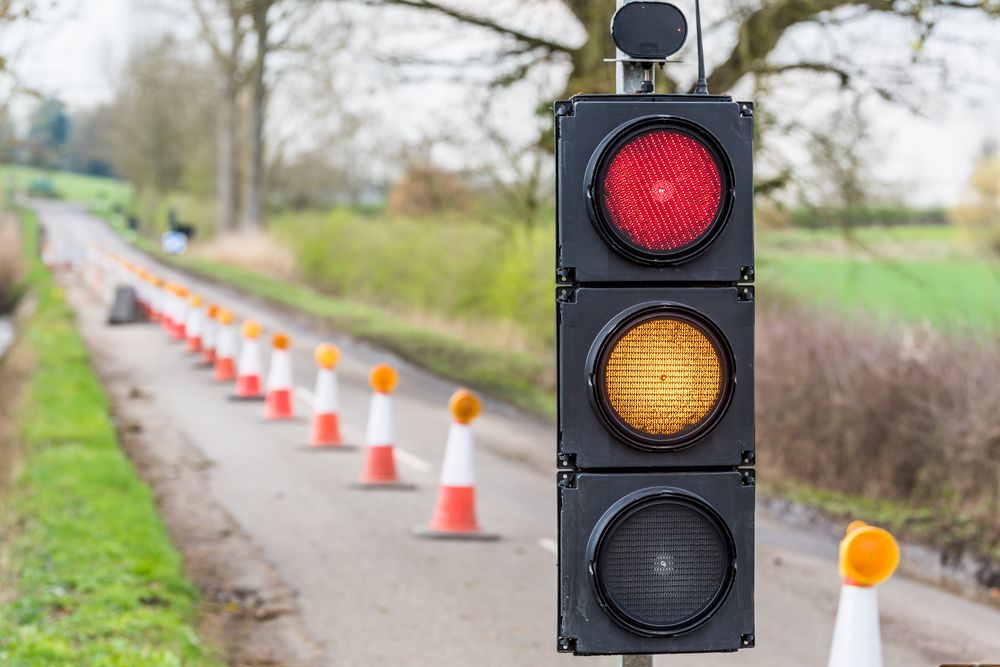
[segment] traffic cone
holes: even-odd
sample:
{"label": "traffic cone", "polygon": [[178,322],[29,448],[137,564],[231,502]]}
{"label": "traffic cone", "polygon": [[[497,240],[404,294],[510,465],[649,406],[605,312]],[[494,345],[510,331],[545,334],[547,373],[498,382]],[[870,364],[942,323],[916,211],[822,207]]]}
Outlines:
{"label": "traffic cone", "polygon": [[272,351],[267,381],[267,388],[264,418],[268,420],[285,420],[294,418],[293,395],[293,385],[291,361],[289,350],[291,340],[287,334],[278,331],[272,338]]}
{"label": "traffic cone", "polygon": [[839,571],[844,580],[839,602],[828,667],[882,667],[882,651],[876,586],[890,577],[898,566],[900,555],[898,545],[892,535],[884,529],[868,525],[861,521],[854,521],[848,527],[844,538],[840,544]]}
{"label": "traffic cone", "polygon": [[242,326],[243,339],[238,360],[235,393],[231,398],[235,400],[260,400],[264,398],[261,385],[261,357],[259,345],[259,338],[261,331],[260,325],[252,320],[245,320]]}
{"label": "traffic cone", "polygon": [[218,326],[217,318],[219,309],[216,305],[211,303],[206,305],[205,310],[205,317],[203,323],[201,358],[200,365],[207,368],[211,368],[214,364]]}
{"label": "traffic cone", "polygon": [[157,277],[151,277],[151,297],[150,301],[151,309],[151,320],[155,322],[162,322],[164,315],[163,311],[164,307],[164,279]]}
{"label": "traffic cone", "polygon": [[448,405],[453,417],[446,445],[436,506],[429,526],[416,529],[420,537],[435,538],[490,540],[498,539],[498,535],[481,531],[477,521],[475,509],[475,483],[474,444],[471,423],[481,412],[481,402],[475,394],[465,389],[459,389],[451,397]]}
{"label": "traffic cone", "polygon": [[188,307],[187,303],[188,295],[187,289],[181,286],[175,286],[174,295],[175,295],[174,306],[173,325],[170,332],[171,338],[176,341],[184,341],[186,338],[186,322]]}
{"label": "traffic cone", "polygon": [[192,295],[189,299],[189,303],[185,327],[185,331],[187,344],[187,351],[195,355],[201,351],[202,343],[203,315],[203,302],[201,297],[197,295]]}
{"label": "traffic cone", "polygon": [[372,489],[378,488],[399,489],[411,489],[415,486],[400,481],[395,465],[393,404],[391,394],[398,382],[398,372],[387,364],[379,364],[370,373],[370,382],[374,390],[370,406],[366,436],[366,448],[364,467],[355,488]]}
{"label": "traffic cone", "polygon": [[221,309],[217,313],[218,328],[215,355],[214,380],[221,382],[229,382],[235,378],[235,365],[234,361],[235,343],[234,316],[229,310]]}
{"label": "traffic cone", "polygon": [[339,388],[335,369],[340,353],[337,346],[329,343],[323,343],[316,348],[315,357],[318,367],[314,396],[314,415],[309,445],[318,448],[344,450],[351,449],[343,444],[339,422]]}
{"label": "traffic cone", "polygon": [[174,319],[176,311],[175,302],[176,297],[174,296],[175,284],[168,282],[164,282],[162,288],[162,311],[161,326],[164,332],[170,335],[174,327]]}

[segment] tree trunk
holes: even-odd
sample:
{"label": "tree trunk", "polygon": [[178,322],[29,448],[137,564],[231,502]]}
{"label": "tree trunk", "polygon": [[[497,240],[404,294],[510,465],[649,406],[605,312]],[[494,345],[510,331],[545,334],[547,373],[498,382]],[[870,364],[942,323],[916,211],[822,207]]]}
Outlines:
{"label": "tree trunk", "polygon": [[253,20],[256,37],[256,62],[253,79],[251,154],[250,170],[243,224],[244,230],[259,229],[264,226],[263,195],[264,125],[266,98],[265,75],[265,66],[268,49],[268,37],[269,27],[267,14],[271,4],[270,0],[261,0],[254,5]]}
{"label": "tree trunk", "polygon": [[218,231],[224,233],[235,229],[237,221],[237,207],[238,161],[237,157],[238,117],[237,104],[238,88],[230,83],[223,87],[220,97],[218,136],[217,181],[218,211]]}

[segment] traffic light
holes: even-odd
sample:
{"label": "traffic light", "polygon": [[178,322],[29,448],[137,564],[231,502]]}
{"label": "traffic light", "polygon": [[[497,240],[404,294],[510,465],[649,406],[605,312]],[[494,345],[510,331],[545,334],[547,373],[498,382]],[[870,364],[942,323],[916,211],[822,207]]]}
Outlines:
{"label": "traffic light", "polygon": [[754,351],[752,151],[753,106],[725,96],[649,95],[581,95],[555,104],[557,176],[557,233],[559,592],[558,651],[580,654],[644,654],[735,650],[753,646],[754,472]]}

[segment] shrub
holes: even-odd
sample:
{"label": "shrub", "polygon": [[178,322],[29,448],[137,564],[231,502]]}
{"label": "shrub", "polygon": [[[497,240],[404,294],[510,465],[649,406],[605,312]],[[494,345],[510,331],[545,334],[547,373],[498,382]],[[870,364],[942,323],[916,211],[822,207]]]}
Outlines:
{"label": "shrub", "polygon": [[1000,343],[996,339],[974,340],[946,336],[927,326],[900,328],[849,325],[840,317],[783,302],[761,309],[757,351],[758,436],[761,464],[766,476],[794,479],[827,489],[926,506],[949,507],[988,526],[987,544],[1000,545],[1000,384],[996,380],[996,369],[1000,367]]}

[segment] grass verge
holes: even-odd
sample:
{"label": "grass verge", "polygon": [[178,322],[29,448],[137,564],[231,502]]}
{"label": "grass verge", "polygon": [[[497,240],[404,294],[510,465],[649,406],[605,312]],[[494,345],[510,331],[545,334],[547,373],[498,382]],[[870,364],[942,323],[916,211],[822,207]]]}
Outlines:
{"label": "grass verge", "polygon": [[118,446],[106,396],[93,372],[64,297],[32,251],[38,231],[32,214],[24,213],[24,246],[28,260],[27,283],[38,304],[13,354],[28,355],[31,375],[16,413],[18,441],[24,446],[22,466],[2,510],[5,525],[17,527],[3,554],[5,602],[0,608],[0,664],[13,667],[76,664],[98,666],[139,665],[160,666],[221,664],[195,635],[197,591],[183,575],[180,555],[172,547],[151,496]]}

